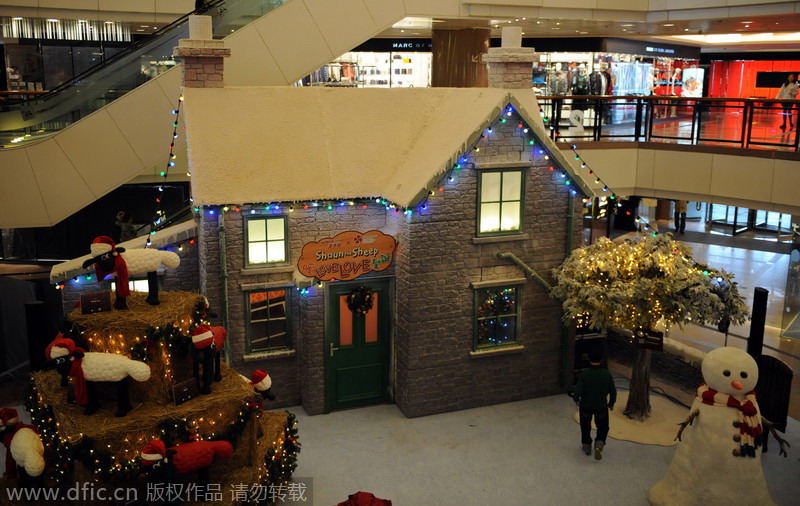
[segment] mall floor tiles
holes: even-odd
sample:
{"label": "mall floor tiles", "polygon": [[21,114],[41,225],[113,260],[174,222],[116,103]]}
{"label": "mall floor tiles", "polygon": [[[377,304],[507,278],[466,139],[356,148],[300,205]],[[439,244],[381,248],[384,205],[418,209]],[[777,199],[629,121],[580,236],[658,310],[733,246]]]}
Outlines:
{"label": "mall floor tiles", "polygon": [[[302,449],[295,477],[298,482],[311,477],[315,505],[334,505],[357,491],[366,491],[391,500],[395,506],[441,505],[556,506],[585,505],[646,506],[648,489],[665,475],[675,448],[645,445],[609,439],[600,462],[584,455],[580,448],[580,429],[572,418],[576,407],[567,395],[554,396],[410,419],[406,418],[395,405],[381,405],[307,417],[301,407],[290,408],[297,416]],[[780,506],[796,506],[800,491],[800,422],[791,419],[787,436],[791,446],[788,459],[778,455],[777,446],[772,445],[762,461],[772,497]],[[628,382],[618,377],[617,384],[623,388]]]}

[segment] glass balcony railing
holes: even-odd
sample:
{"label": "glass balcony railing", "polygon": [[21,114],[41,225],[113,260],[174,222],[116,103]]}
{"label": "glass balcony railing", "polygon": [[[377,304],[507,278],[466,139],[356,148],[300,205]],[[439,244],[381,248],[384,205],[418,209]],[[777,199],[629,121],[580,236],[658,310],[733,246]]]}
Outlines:
{"label": "glass balcony railing", "polygon": [[[0,103],[0,145],[7,148],[20,146],[53,134],[108,104],[119,97],[170,69],[177,63],[172,57],[173,49],[181,38],[188,38],[188,13],[142,41],[136,43],[103,62],[74,77],[56,88],[45,93],[37,92],[26,95],[22,91],[16,95],[23,100],[16,100],[13,95]],[[222,38],[287,2],[289,0],[218,0],[193,13],[212,16],[214,38]]]}
{"label": "glass balcony railing", "polygon": [[790,106],[797,101],[730,98],[692,98],[657,96],[540,96],[538,100],[552,139],[570,142],[605,141],[629,141],[662,142],[696,145],[713,145],[755,149],[800,151],[800,136],[798,132],[798,109]]}

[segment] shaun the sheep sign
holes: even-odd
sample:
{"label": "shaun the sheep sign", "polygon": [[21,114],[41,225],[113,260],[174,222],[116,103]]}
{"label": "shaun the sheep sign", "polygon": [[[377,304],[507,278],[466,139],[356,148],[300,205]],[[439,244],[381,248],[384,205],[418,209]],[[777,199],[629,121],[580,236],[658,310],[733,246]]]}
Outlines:
{"label": "shaun the sheep sign", "polygon": [[391,265],[396,247],[396,242],[393,237],[376,230],[372,230],[364,233],[353,231],[342,232],[334,237],[308,243],[304,245],[297,265],[299,272],[305,276],[325,281],[338,280],[351,280],[373,271],[382,271]]}

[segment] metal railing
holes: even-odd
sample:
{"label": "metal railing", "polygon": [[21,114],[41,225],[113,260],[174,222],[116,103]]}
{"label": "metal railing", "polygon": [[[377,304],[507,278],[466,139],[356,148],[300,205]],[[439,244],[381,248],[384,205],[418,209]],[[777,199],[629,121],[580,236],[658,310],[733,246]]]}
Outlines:
{"label": "metal railing", "polygon": [[545,121],[549,126],[551,138],[568,141],[611,141],[616,140],[677,143],[695,145],[730,145],[742,148],[800,151],[800,138],[797,127],[800,102],[793,100],[771,100],[755,98],[699,98],[656,96],[539,96],[538,100]]}

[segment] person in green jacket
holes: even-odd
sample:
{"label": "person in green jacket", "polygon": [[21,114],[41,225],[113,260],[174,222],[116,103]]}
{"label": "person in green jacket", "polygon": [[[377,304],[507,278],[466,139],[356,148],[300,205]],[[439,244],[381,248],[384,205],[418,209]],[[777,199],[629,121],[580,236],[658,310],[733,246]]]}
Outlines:
{"label": "person in green jacket", "polygon": [[593,416],[597,430],[596,437],[594,441],[594,451],[595,459],[600,460],[609,429],[609,410],[613,410],[616,399],[616,390],[611,373],[606,369],[601,367],[602,355],[598,352],[590,352],[589,357],[591,366],[580,373],[573,397],[579,409],[582,445],[582,449],[586,455],[591,455],[591,423]]}

